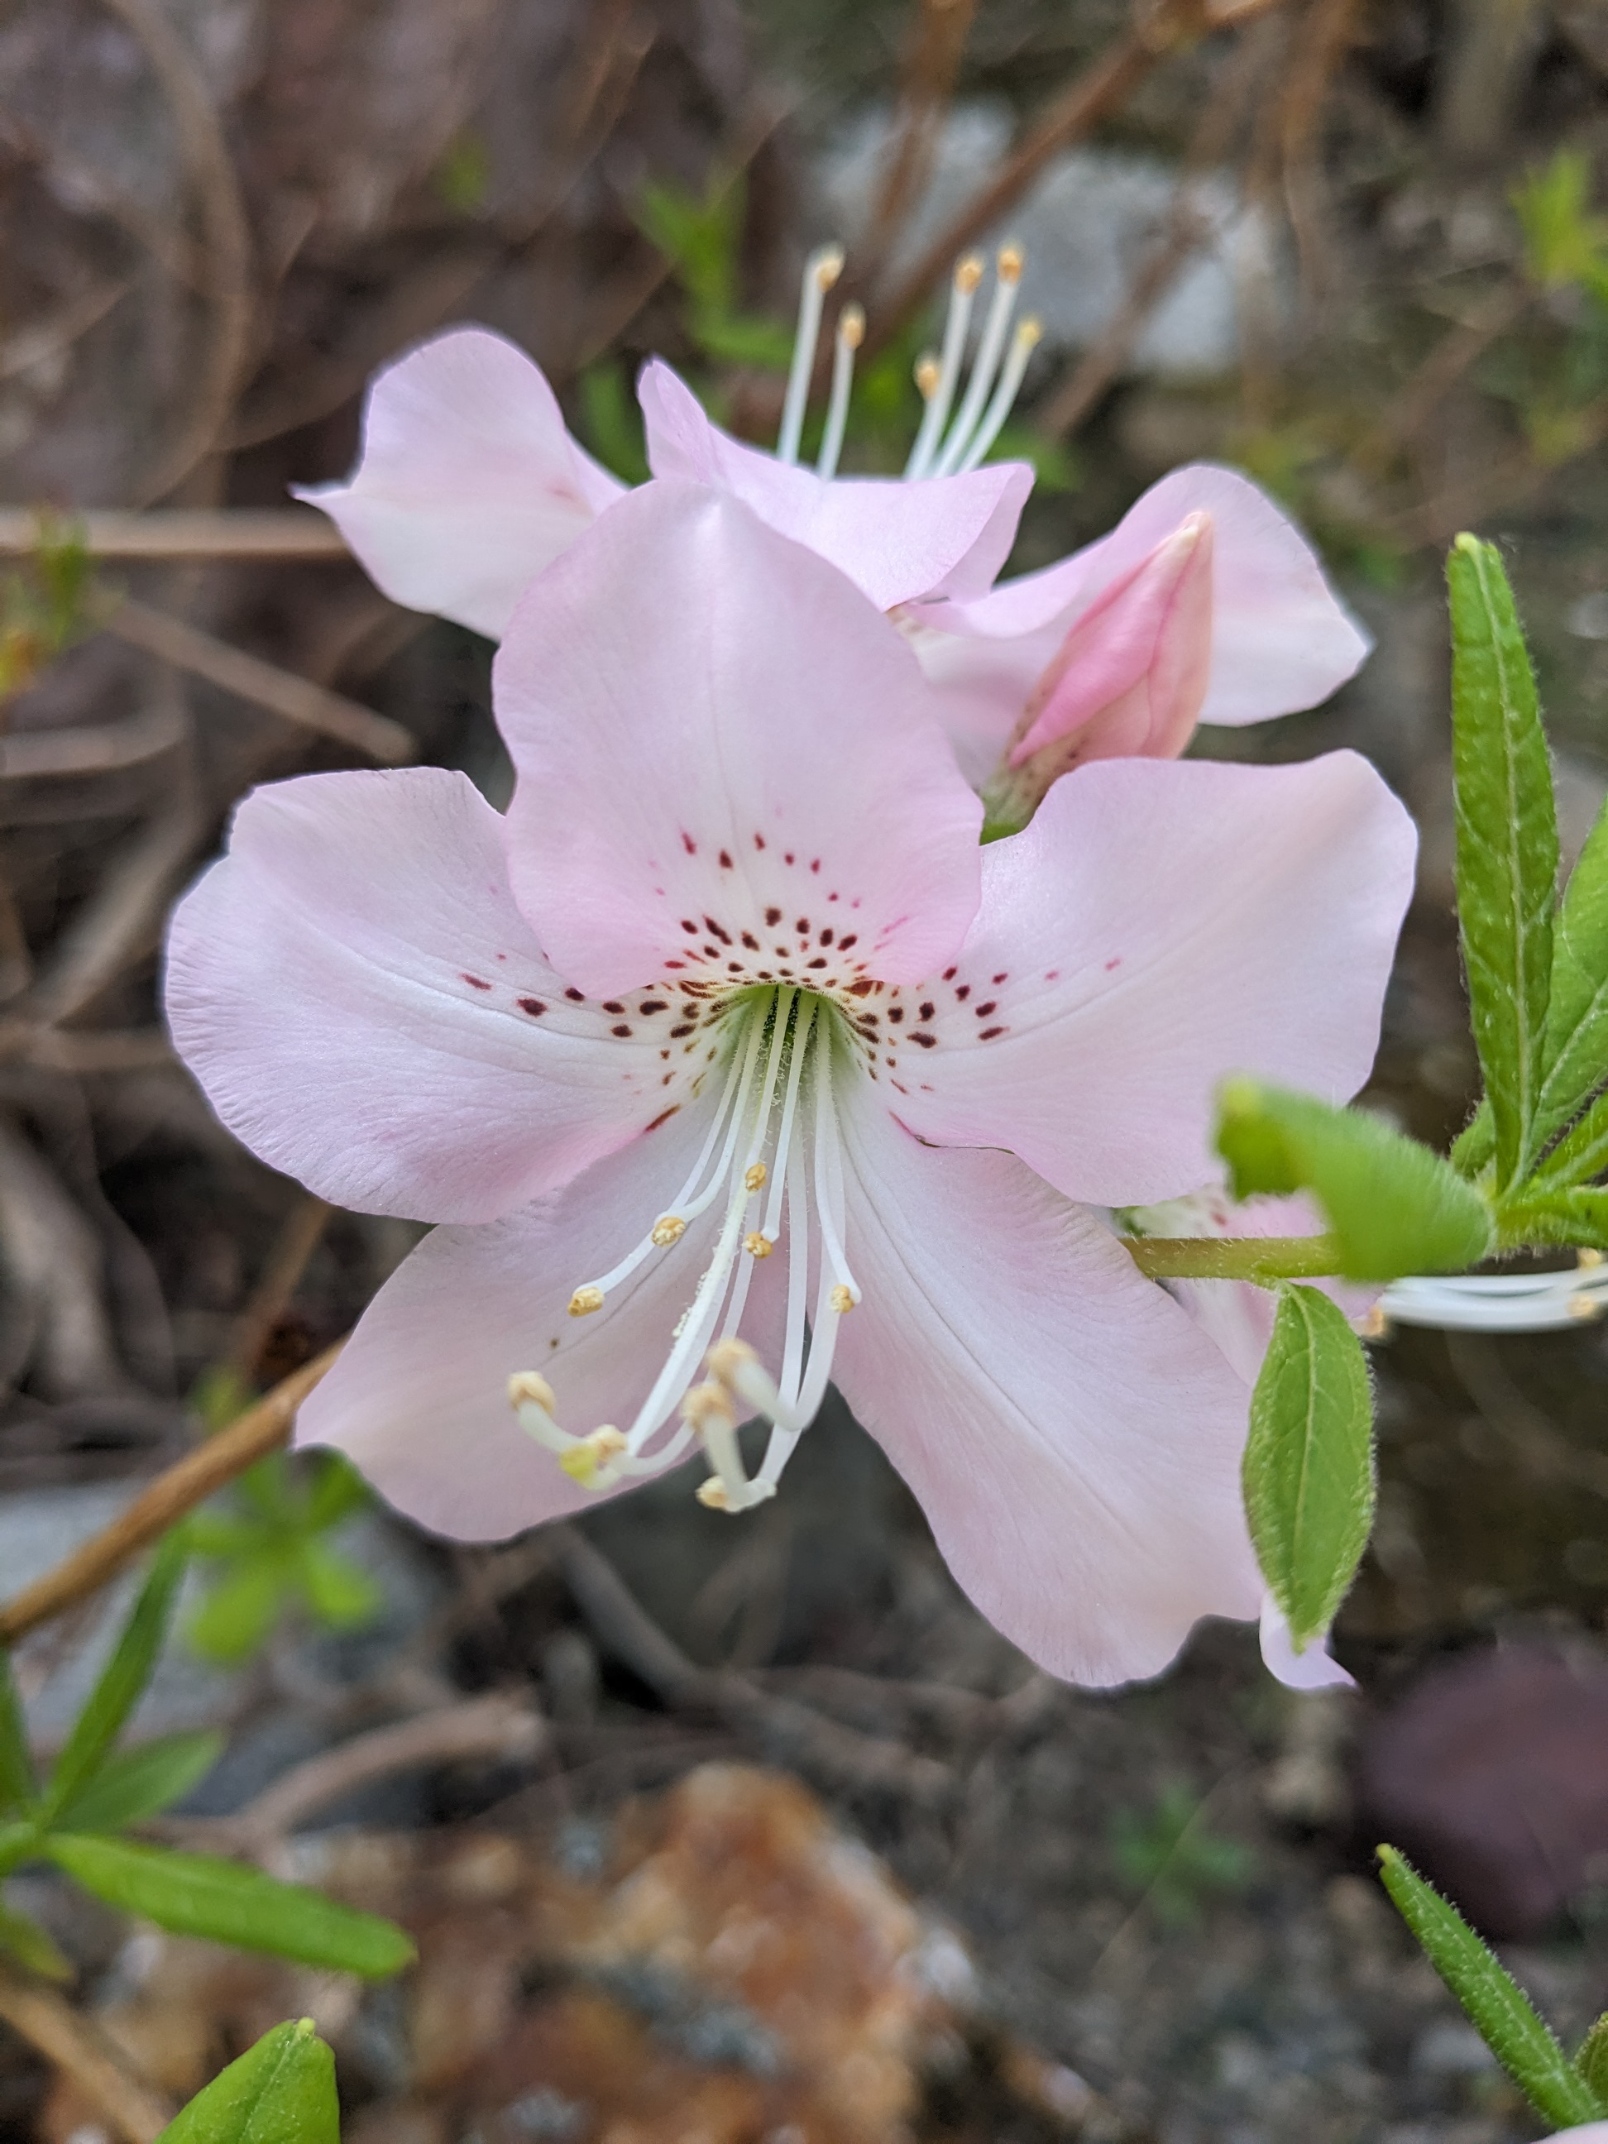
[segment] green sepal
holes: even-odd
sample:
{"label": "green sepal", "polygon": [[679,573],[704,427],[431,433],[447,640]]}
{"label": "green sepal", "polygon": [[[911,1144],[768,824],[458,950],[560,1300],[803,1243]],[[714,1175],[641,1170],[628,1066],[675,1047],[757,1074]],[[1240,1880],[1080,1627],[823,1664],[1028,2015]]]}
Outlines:
{"label": "green sepal", "polygon": [[223,2071],[189,2103],[161,2133],[155,2144],[339,2144],[339,2112],[333,2058],[329,2049],[317,2036],[311,2019],[278,2025]]}
{"label": "green sepal", "polygon": [[49,1980],[64,1984],[75,1977],[75,1968],[46,1930],[31,1918],[0,1901],[0,1953],[12,1958],[27,1970]]}
{"label": "green sepal", "polygon": [[117,1831],[156,1814],[182,1798],[214,1767],[226,1743],[225,1735],[212,1731],[173,1733],[111,1756],[56,1814],[56,1829],[87,1833]]}
{"label": "green sepal", "polygon": [[168,1930],[372,1978],[388,1977],[412,1961],[413,1943],[392,1923],[343,1905],[305,1887],[283,1883],[243,1864],[96,1836],[60,1833],[44,1839],[40,1852],[106,1904],[151,1920]]}
{"label": "green sepal", "polygon": [[181,1528],[165,1536],[125,1627],[50,1774],[40,1808],[45,1819],[51,1820],[97,1769],[143,1695],[160,1656],[183,1575],[187,1552]]}
{"label": "green sepal", "polygon": [[1497,1189],[1504,1190],[1523,1176],[1537,1150],[1540,1101],[1544,1074],[1559,853],[1551,770],[1529,658],[1502,562],[1495,547],[1466,534],[1458,536],[1446,562],[1452,633],[1452,715],[1458,912],[1474,1034],[1492,1114]]}
{"label": "green sepal", "polygon": [[1358,1280],[1387,1280],[1408,1274],[1464,1271],[1488,1254],[1494,1236],[1490,1212],[1478,1191],[1430,1149],[1362,1110],[1336,1108],[1315,1098],[1241,1077],[1226,1082],[1220,1092],[1216,1144],[1231,1170],[1231,1187],[1235,1198],[1311,1191],[1322,1207],[1337,1243],[1341,1274]]}
{"label": "green sepal", "polygon": [[1361,1342],[1338,1306],[1319,1290],[1305,1285],[1280,1285],[1273,1334],[1252,1395],[1249,1434],[1241,1470],[1248,1523],[1262,1573],[1286,1621],[1297,1652],[1327,1631],[1353,1579],[1370,1532],[1375,1500],[1371,1385]]}
{"label": "green sepal", "polygon": [[1384,1844],[1377,1849],[1381,1879],[1407,1925],[1498,2061],[1543,2117],[1562,2128],[1599,2119],[1603,2111],[1591,2089],[1521,1989],[1454,1907],[1424,1881],[1396,1849]]}

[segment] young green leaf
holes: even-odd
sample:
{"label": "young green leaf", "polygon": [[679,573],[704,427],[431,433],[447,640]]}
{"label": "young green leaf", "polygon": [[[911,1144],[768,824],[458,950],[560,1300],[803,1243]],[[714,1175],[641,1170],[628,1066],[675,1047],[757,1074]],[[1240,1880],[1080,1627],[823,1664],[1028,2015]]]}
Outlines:
{"label": "young green leaf", "polygon": [[1607,807],[1595,823],[1568,882],[1554,928],[1554,945],[1545,1046],[1545,1068],[1538,1103],[1535,1133],[1538,1146],[1572,1120],[1608,1078],[1608,811]]}
{"label": "young green leaf", "polygon": [[316,1538],[303,1542],[299,1558],[299,1578],[309,1606],[318,1621],[334,1630],[352,1630],[373,1622],[385,1604],[383,1590],[371,1573]]}
{"label": "young green leaf", "polygon": [[1603,2114],[1594,2094],[1526,1996],[1455,1908],[1428,1885],[1396,1849],[1384,1844],[1377,1849],[1381,1879],[1407,1925],[1496,2058],[1544,2117],[1561,2127],[1590,2122]]}
{"label": "young green leaf", "polygon": [[1341,1273],[1357,1280],[1387,1280],[1406,1274],[1463,1271],[1485,1255],[1493,1241],[1490,1213],[1479,1193],[1436,1154],[1366,1112],[1336,1108],[1314,1098],[1238,1077],[1225,1083],[1219,1097],[1218,1150],[1229,1164],[1235,1198],[1311,1190],[1323,1208],[1339,1247]]}
{"label": "young green leaf", "polygon": [[1565,1245],[1600,1251],[1608,1249],[1608,1189],[1598,1187],[1548,1188],[1527,1186],[1504,1210],[1504,1229],[1510,1242],[1532,1246]]}
{"label": "young green leaf", "polygon": [[333,2059],[328,2047],[317,2038],[312,2020],[304,2019],[275,2027],[203,2089],[161,2133],[155,2144],[339,2144],[339,2113]]}
{"label": "young green leaf", "polygon": [[0,1953],[14,1959],[29,1971],[49,1980],[65,1982],[74,1978],[74,1968],[48,1933],[29,1917],[0,1902]]}
{"label": "young green leaf", "polygon": [[1599,2103],[1599,2112],[1608,2113],[1608,2012],[1596,2020],[1574,2057],[1574,2067]]}
{"label": "young green leaf", "polygon": [[117,1831],[158,1813],[183,1797],[213,1768],[227,1740],[221,1733],[199,1731],[161,1737],[110,1757],[77,1792],[69,1796],[55,1817],[57,1829],[85,1833]]}
{"label": "young green leaf", "polygon": [[1354,1576],[1371,1528],[1375,1494],[1371,1386],[1361,1343],[1340,1309],[1317,1288],[1284,1284],[1279,1290],[1273,1335],[1253,1393],[1242,1479],[1247,1516],[1258,1560],[1298,1651],[1327,1630]]}
{"label": "young green leaf", "polygon": [[36,1792],[36,1785],[28,1748],[26,1725],[12,1675],[9,1652],[0,1646],[0,1814],[29,1808]]}
{"label": "young green leaf", "polygon": [[0,1824],[0,1877],[4,1876],[21,1863],[36,1858],[40,1836],[40,1827],[33,1820]]}
{"label": "young green leaf", "polygon": [[1498,1190],[1505,1189],[1523,1175],[1536,1151],[1553,951],[1553,918],[1559,858],[1551,772],[1529,660],[1506,577],[1496,548],[1466,534],[1457,538],[1447,562],[1453,648],[1452,702],[1458,908],[1474,1033],[1492,1112]]}
{"label": "young green leaf", "polygon": [[276,1546],[265,1553],[259,1546],[243,1551],[235,1568],[227,1572],[206,1594],[187,1619],[183,1633],[195,1650],[206,1658],[228,1667],[245,1659],[262,1643],[274,1625],[290,1577],[285,1558]]}
{"label": "young green leaf", "polygon": [[161,1541],[151,1570],[113,1652],[53,1768],[44,1795],[43,1814],[52,1818],[97,1769],[143,1694],[158,1661],[184,1571],[186,1551],[181,1529]]}
{"label": "young green leaf", "polygon": [[1585,1185],[1608,1168],[1608,1094],[1598,1096],[1519,1189],[1524,1200],[1539,1193]]}
{"label": "young green leaf", "polygon": [[291,1958],[310,1965],[382,1979],[403,1968],[414,1954],[406,1934],[389,1922],[347,1907],[304,1887],[279,1882],[252,1868],[212,1857],[188,1855],[109,1838],[61,1833],[45,1838],[40,1851],[106,1904],[151,1920],[170,1931]]}

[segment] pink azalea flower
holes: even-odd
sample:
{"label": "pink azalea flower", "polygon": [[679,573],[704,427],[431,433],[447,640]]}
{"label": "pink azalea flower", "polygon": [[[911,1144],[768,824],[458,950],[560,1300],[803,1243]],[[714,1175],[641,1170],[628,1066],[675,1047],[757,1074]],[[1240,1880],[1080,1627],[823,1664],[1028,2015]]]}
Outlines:
{"label": "pink azalea flower", "polygon": [[[840,573],[721,492],[657,482],[616,505],[548,570],[508,627],[493,684],[519,783],[502,819],[457,775],[429,769],[307,777],[256,793],[239,810],[230,852],[184,901],[169,944],[168,1006],[175,1039],[224,1120],[266,1159],[339,1203],[442,1222],[383,1289],[301,1418],[302,1439],[344,1448],[396,1506],[451,1537],[501,1538],[704,1452],[704,1500],[737,1511],[770,1494],[831,1379],[913,1488],[962,1587],[1025,1652],[1054,1672],[1101,1684],[1158,1672],[1201,1614],[1255,1615],[1262,1595],[1238,1499],[1248,1388],[1217,1345],[1121,1249],[1107,1208],[1174,1195],[1206,1177],[1214,1083],[1239,1065],[1340,1099],[1366,1076],[1414,855],[1411,822],[1370,768],[1351,753],[1275,768],[1115,759],[1077,770],[1017,837],[979,847],[980,804],[954,767],[909,643]],[[743,1462],[734,1427],[755,1413],[772,1425],[757,1472]]]}
{"label": "pink azalea flower", "polygon": [[[940,693],[940,712],[967,777],[1011,823],[1023,823],[1050,782],[1069,766],[1096,757],[1179,755],[1199,721],[1240,726],[1318,704],[1358,668],[1369,641],[1329,589],[1315,555],[1295,527],[1243,476],[1205,464],[1180,469],[1150,489],[1111,534],[1047,569],[996,587],[1032,483],[1028,466],[1012,462],[972,466],[960,446],[993,436],[1004,409],[982,416],[983,393],[968,394],[950,427],[953,451],[936,436],[920,439],[905,479],[827,476],[729,437],[666,363],[654,359],[638,383],[652,472],[706,484],[744,500],[768,525],[837,564],[879,607],[897,614]],[[360,459],[349,481],[300,492],[332,516],[378,585],[396,600],[501,637],[522,588],[625,492],[570,437],[542,372],[515,346],[480,328],[456,328],[379,373],[369,391]],[[929,417],[948,412],[972,292],[958,281],[945,364],[929,402]],[[999,362],[1009,308],[996,302],[971,387],[987,391]],[[845,371],[830,430],[840,437],[848,397]]]}

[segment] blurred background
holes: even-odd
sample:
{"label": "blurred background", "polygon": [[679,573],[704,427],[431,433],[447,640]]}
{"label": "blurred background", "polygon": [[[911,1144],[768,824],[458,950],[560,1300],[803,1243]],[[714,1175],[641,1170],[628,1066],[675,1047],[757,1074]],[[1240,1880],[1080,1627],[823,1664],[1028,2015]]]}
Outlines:
{"label": "blurred background", "polygon": [[[773,438],[803,256],[838,238],[870,326],[844,466],[897,470],[921,408],[911,377],[959,252],[1010,237],[1026,247],[1025,300],[1046,330],[1006,442],[1039,466],[1016,570],[1089,540],[1178,462],[1232,461],[1299,515],[1378,650],[1324,710],[1194,747],[1268,759],[1361,748],[1416,812],[1425,847],[1371,1100],[1430,1139],[1456,1131],[1475,1084],[1454,941],[1442,548],[1464,526],[1502,542],[1535,646],[1571,851],[1608,795],[1608,10],[1603,0],[918,0],[6,0],[0,47],[0,1594],[44,1569],[195,1438],[346,1330],[418,1231],[325,1208],[235,1146],[171,1056],[155,1007],[164,917],[250,784],[308,769],[420,760],[465,768],[498,801],[508,780],[489,713],[487,643],[388,604],[319,527],[238,521],[350,466],[367,375],[407,345],[463,319],[499,327],[540,359],[581,438],[623,476],[642,474],[634,369],[662,351],[736,431]],[[1249,1632],[1208,1626],[1157,1686],[1089,1696],[1046,1683],[958,1598],[902,1485],[841,1410],[811,1432],[780,1499],[735,1529],[673,1484],[507,1548],[457,1551],[409,1533],[332,1476],[269,1470],[236,1496],[234,1546],[205,1562],[146,1724],[227,1726],[229,1753],[171,1831],[241,1846],[409,1921],[424,1959],[405,1987],[371,1994],[127,1929],[34,1879],[30,1902],[82,1967],[81,1996],[164,2089],[184,2095],[273,2018],[310,2010],[334,2039],[359,2144],[904,2144],[910,2139],[1156,2138],[1159,2144],[1521,2144],[1535,2125],[1408,1941],[1368,1871],[1380,1836],[1418,1855],[1571,2031],[1602,2008],[1608,1948],[1608,1349],[1588,1324],[1540,1337],[1396,1333],[1375,1348],[1384,1477],[1378,1536],[1337,1638],[1360,1694],[1293,1698],[1262,1675]],[[96,2144],[98,2119],[0,2026],[0,2139]],[[21,1661],[40,1740],[59,1739],[107,1625],[99,1609],[32,1642]],[[183,540],[79,512],[193,509]]]}

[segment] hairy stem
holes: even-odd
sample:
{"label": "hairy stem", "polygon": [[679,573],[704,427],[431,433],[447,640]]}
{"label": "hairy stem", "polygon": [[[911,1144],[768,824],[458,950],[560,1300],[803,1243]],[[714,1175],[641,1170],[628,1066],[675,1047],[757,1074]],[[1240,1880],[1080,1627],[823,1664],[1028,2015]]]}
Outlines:
{"label": "hairy stem", "polygon": [[1339,1249],[1332,1235],[1251,1238],[1165,1237],[1121,1238],[1124,1247],[1146,1277],[1239,1280],[1267,1284],[1278,1280],[1332,1276],[1339,1272]]}

